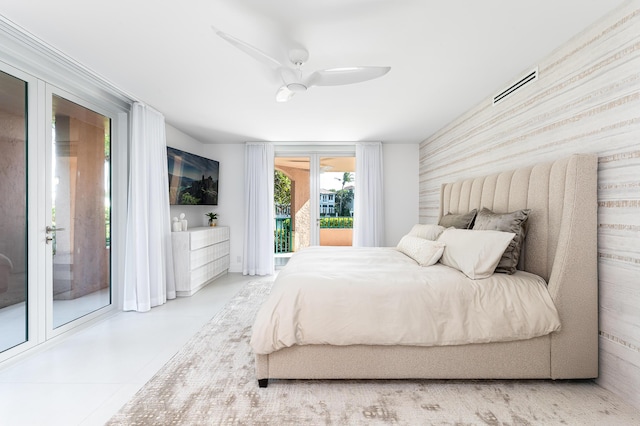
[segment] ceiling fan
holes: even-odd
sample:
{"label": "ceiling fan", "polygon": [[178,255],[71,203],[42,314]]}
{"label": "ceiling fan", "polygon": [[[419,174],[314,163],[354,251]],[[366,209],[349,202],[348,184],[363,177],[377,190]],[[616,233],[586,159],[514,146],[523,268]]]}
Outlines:
{"label": "ceiling fan", "polygon": [[309,56],[308,51],[303,48],[294,48],[289,51],[290,65],[285,65],[257,48],[228,34],[223,32],[212,26],[213,31],[220,37],[260,62],[278,71],[283,84],[276,93],[276,102],[285,102],[291,99],[296,93],[303,92],[314,86],[335,86],[353,84],[381,77],[390,71],[391,67],[365,66],[359,66],[319,70],[303,76],[302,68]]}

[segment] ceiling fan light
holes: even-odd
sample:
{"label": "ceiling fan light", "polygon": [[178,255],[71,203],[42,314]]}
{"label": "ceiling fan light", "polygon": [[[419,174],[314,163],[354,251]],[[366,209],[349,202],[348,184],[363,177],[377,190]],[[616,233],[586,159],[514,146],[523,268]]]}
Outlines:
{"label": "ceiling fan light", "polygon": [[286,85],[282,85],[278,90],[276,94],[276,101],[279,102],[286,102],[290,100],[295,94],[295,93],[288,89]]}
{"label": "ceiling fan light", "polygon": [[307,86],[304,85],[304,84],[296,82],[292,83],[287,84],[287,87],[290,91],[295,92],[303,92],[307,90]]}

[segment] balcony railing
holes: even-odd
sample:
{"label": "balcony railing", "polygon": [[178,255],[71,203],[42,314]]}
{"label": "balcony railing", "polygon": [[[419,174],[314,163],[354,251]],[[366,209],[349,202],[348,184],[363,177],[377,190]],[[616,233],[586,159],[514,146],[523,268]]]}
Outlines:
{"label": "balcony railing", "polygon": [[274,244],[274,253],[288,253],[292,252],[293,245],[292,240],[291,219],[287,217],[277,217],[276,220]]}

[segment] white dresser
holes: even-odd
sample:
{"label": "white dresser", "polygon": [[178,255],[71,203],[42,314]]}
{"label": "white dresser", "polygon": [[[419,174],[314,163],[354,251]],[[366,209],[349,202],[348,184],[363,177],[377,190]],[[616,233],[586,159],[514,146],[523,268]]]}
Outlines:
{"label": "white dresser", "polygon": [[230,263],[229,227],[222,226],[204,227],[193,228],[183,232],[173,232],[172,237],[176,290],[177,296],[190,296],[212,281],[228,271]]}

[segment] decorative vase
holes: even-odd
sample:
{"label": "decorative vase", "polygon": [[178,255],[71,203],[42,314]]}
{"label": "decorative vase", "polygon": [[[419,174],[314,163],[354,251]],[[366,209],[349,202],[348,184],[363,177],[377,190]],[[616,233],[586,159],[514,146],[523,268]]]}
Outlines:
{"label": "decorative vase", "polygon": [[210,227],[214,227],[217,226],[217,219],[210,219],[209,221],[209,225]]}

